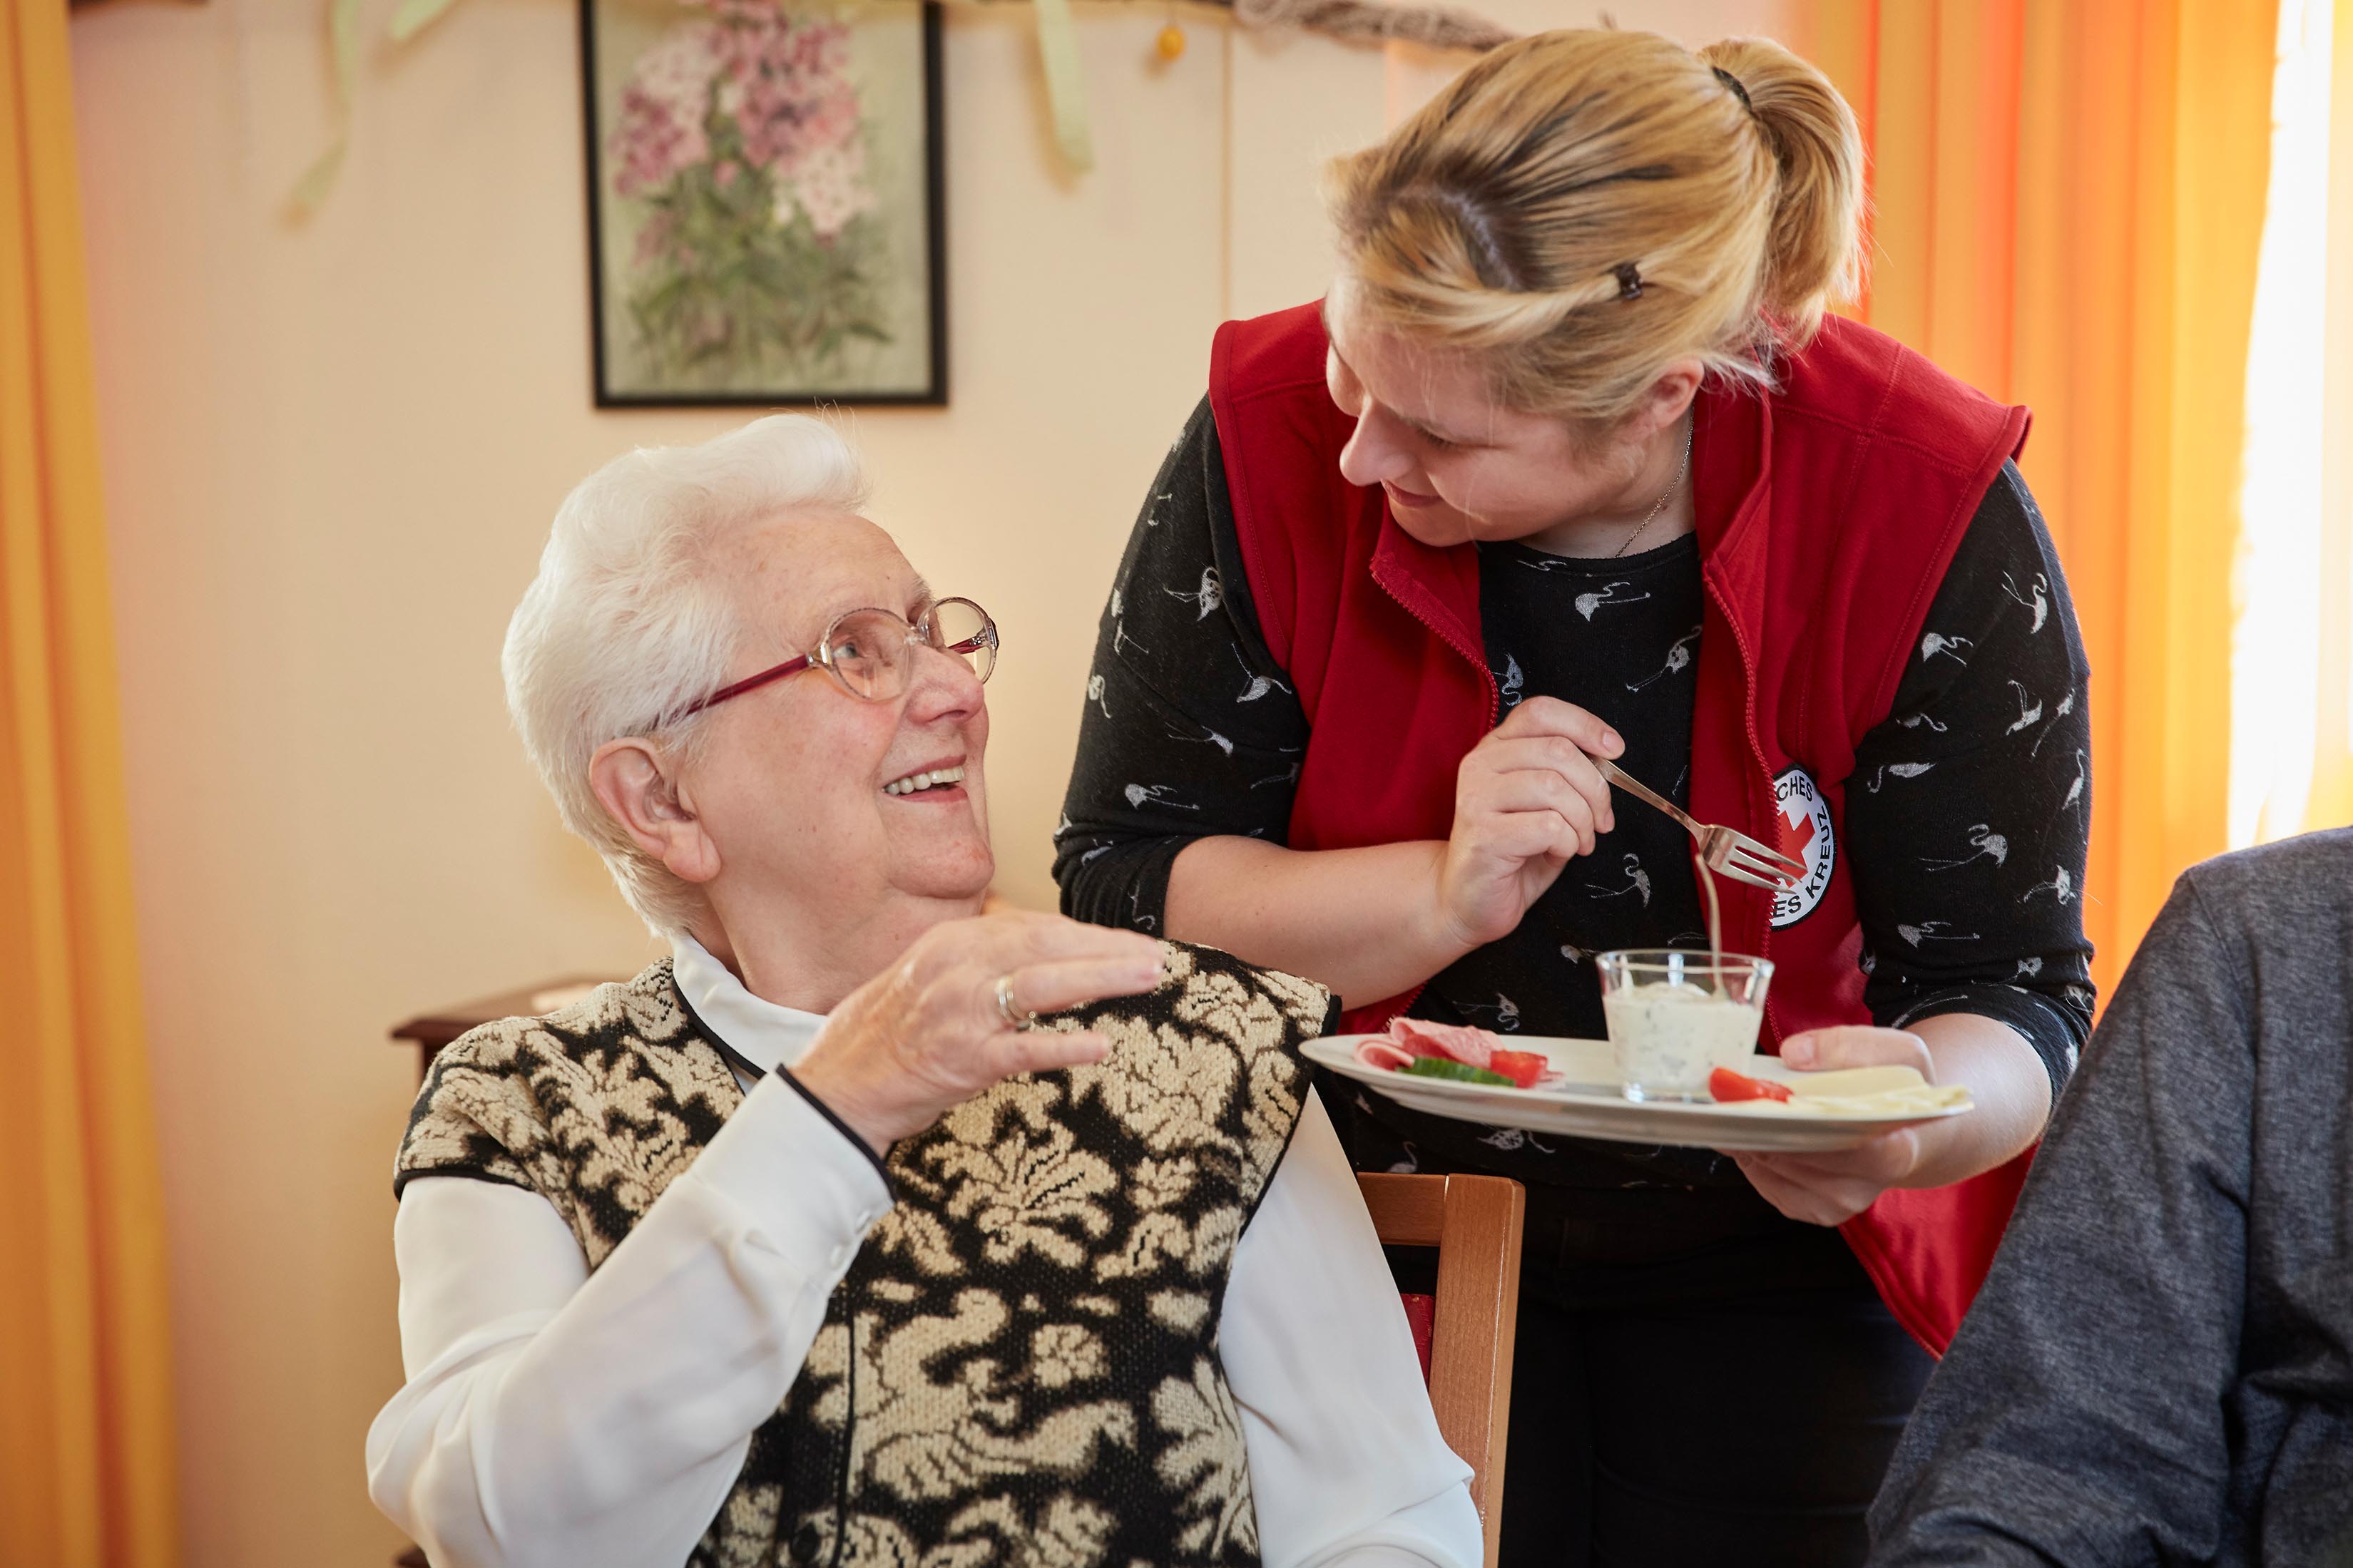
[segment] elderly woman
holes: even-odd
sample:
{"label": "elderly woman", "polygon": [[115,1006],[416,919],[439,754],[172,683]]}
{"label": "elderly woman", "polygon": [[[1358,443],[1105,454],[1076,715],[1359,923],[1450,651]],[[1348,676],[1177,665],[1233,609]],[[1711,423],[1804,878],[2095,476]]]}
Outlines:
{"label": "elderly woman", "polygon": [[1327,1021],[1322,989],[1210,952],[1043,916],[978,914],[992,873],[983,767],[997,629],[970,601],[936,598],[862,507],[857,457],[823,424],[776,416],[699,447],[638,451],[600,470],[568,498],[509,635],[504,661],[512,712],[568,825],[595,845],[672,955],[552,1016],[489,1025],[444,1052],[419,1099],[396,1166],[405,1384],[368,1436],[371,1495],[443,1565],[1238,1563],[1472,1564],[1481,1546],[1463,1466],[1439,1439],[1399,1307],[1341,1149],[1294,1049]]}

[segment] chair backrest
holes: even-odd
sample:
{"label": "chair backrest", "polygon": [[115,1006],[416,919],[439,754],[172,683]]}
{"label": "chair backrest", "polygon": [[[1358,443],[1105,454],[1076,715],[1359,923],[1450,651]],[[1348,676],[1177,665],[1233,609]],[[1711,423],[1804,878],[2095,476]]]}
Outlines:
{"label": "chair backrest", "polygon": [[1525,1200],[1520,1183],[1492,1176],[1359,1174],[1359,1184],[1380,1240],[1387,1245],[1438,1248],[1438,1270],[1429,1389],[1440,1433],[1452,1449],[1472,1468],[1472,1495],[1482,1521],[1487,1563],[1496,1562],[1504,1486]]}

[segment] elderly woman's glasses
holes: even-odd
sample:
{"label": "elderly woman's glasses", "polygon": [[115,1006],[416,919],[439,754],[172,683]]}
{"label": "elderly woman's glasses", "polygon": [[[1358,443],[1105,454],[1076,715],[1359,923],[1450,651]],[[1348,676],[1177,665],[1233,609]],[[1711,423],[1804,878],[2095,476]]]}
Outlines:
{"label": "elderly woman's glasses", "polygon": [[985,683],[992,672],[999,643],[997,626],[981,606],[961,597],[938,600],[912,625],[900,616],[877,607],[848,610],[829,624],[818,647],[808,654],[768,668],[724,687],[689,706],[679,716],[683,718],[814,666],[824,668],[850,695],[875,702],[893,700],[906,689],[916,647],[927,647],[959,658]]}

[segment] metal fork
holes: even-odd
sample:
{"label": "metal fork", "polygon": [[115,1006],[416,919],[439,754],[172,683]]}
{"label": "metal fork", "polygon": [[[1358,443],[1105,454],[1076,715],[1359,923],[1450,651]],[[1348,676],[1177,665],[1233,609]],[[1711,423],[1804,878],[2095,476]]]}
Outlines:
{"label": "metal fork", "polygon": [[1677,821],[1693,836],[1703,861],[1710,870],[1775,893],[1795,888],[1806,874],[1803,864],[1728,827],[1701,824],[1664,796],[1660,795],[1608,760],[1596,757],[1597,766],[1605,778]]}

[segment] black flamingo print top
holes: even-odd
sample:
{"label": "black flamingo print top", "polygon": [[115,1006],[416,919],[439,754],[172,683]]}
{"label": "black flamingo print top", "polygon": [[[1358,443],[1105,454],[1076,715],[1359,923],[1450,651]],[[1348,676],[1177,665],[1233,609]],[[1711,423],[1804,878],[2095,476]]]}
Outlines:
{"label": "black flamingo print top", "polygon": [[[1852,856],[1869,1006],[1878,1023],[1896,1027],[1943,1013],[1971,1012],[2007,1023],[2032,1044],[2060,1089],[2090,1028],[2094,1000],[2081,910],[2090,807],[2087,661],[2052,543],[2020,474],[2005,464],[1956,552],[1887,720],[1863,738],[1846,792],[1841,852]],[[1205,402],[1171,453],[1134,529],[1103,619],[1054,864],[1066,913],[1158,933],[1172,861],[1196,837],[1232,834],[1283,842],[1309,726],[1283,671],[1265,649],[1242,569],[1215,427]],[[1516,543],[1482,544],[1482,622],[1504,708],[1546,694],[1596,712],[1627,740],[1626,770],[1685,804],[1704,591],[1695,537],[1614,561],[1549,556]],[[1567,868],[1510,936],[1468,954],[1432,979],[1412,1013],[1508,1032],[1599,1038],[1605,1033],[1593,954],[1609,949],[1706,945],[1685,833],[1660,813],[1621,799],[1615,830]],[[1374,1097],[1330,1094],[1360,1167],[1428,1166],[1424,1153],[1554,1186],[1746,1186],[1731,1162],[1702,1151],[1651,1151],[1548,1139],[1420,1117]]]}

